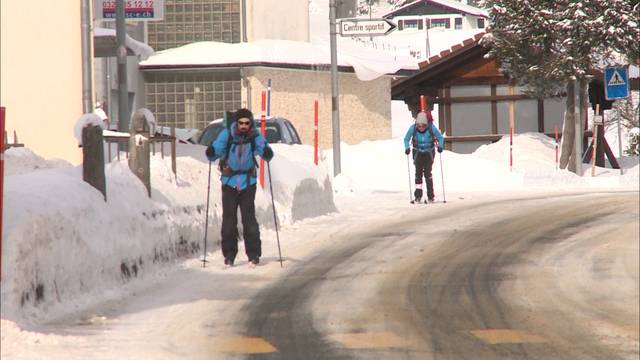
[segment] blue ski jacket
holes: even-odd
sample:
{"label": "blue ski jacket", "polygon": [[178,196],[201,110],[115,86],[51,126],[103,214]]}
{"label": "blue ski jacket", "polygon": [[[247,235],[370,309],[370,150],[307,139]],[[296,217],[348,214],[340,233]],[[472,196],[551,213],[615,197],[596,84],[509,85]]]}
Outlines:
{"label": "blue ski jacket", "polygon": [[[416,129],[416,125],[414,124],[409,128],[404,138],[404,143],[405,149],[413,148],[422,153],[430,152],[434,150],[434,142],[430,133],[429,128],[430,128],[437,140],[440,148],[443,148],[444,144],[444,139],[437,127],[436,127],[430,122],[424,132],[421,132]],[[415,144],[411,144],[413,139],[415,135]]]}
{"label": "blue ski jacket", "polygon": [[237,131],[237,124],[234,122],[229,129],[223,129],[212,144],[214,151],[214,155],[208,159],[212,161],[219,159],[224,162],[221,167],[221,179],[222,185],[233,187],[240,191],[249,186],[256,184],[257,180],[256,172],[257,164],[255,156],[263,156],[264,150],[268,145],[265,138],[253,127],[249,130],[248,134],[242,134]]}

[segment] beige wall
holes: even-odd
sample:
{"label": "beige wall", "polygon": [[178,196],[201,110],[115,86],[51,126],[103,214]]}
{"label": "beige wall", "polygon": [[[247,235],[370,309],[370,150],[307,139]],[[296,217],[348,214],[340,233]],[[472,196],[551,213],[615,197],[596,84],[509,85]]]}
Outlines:
{"label": "beige wall", "polygon": [[309,6],[307,0],[246,0],[247,6],[247,36],[249,42],[264,39],[277,39],[299,41],[309,41]]}
{"label": "beige wall", "polygon": [[11,135],[16,129],[19,141],[39,155],[48,158],[61,158],[76,164],[81,163],[81,152],[73,135],[73,126],[82,113],[81,17],[81,4],[77,1],[33,1],[1,0],[0,5],[0,104],[6,108],[6,116],[7,130]]}
{"label": "beige wall", "polygon": [[[319,100],[319,140],[321,148],[326,149],[332,146],[331,84],[329,71],[296,70],[256,67],[243,70],[251,89],[251,107],[257,119],[261,114],[261,92],[266,89],[268,79],[272,79],[271,115],[285,117],[293,123],[305,144],[313,145],[313,122],[314,100]],[[339,82],[340,104],[340,123],[341,141],[350,144],[355,144],[365,140],[390,139],[392,134],[391,119],[390,78],[385,76],[372,81],[362,82],[352,73],[340,73]],[[247,90],[243,90],[243,103],[246,103]]]}

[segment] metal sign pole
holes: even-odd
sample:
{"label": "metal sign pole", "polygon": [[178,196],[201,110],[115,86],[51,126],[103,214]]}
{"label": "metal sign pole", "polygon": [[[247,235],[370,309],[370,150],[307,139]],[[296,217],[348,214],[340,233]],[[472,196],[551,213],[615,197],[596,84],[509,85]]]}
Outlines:
{"label": "metal sign pole", "polygon": [[82,79],[83,89],[82,93],[83,103],[83,113],[87,114],[93,112],[93,101],[92,78],[93,71],[92,68],[93,58],[91,46],[91,11],[90,0],[82,0],[81,7],[81,27],[82,31],[81,35],[82,57]]}
{"label": "metal sign pole", "polygon": [[330,0],[330,37],[331,59],[331,74],[332,96],[332,119],[333,147],[334,177],[340,174],[341,170],[340,151],[340,131],[339,108],[338,82],[337,61],[337,50],[336,27],[336,0]]}
{"label": "metal sign pole", "polygon": [[124,0],[116,0],[116,24],[117,50],[117,60],[118,90],[118,131],[123,132],[127,132],[129,127],[129,112],[127,78],[127,54],[126,43],[125,4]]}

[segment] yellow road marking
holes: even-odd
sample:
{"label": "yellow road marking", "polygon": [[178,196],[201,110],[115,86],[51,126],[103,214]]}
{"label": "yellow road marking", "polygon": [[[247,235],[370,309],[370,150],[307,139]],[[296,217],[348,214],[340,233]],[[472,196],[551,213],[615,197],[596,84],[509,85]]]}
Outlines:
{"label": "yellow road marking", "polygon": [[214,348],[220,352],[246,354],[256,354],[277,352],[277,349],[265,339],[257,337],[214,337],[212,340]]}
{"label": "yellow road marking", "polygon": [[522,330],[504,329],[484,329],[482,330],[472,330],[470,333],[480,339],[490,344],[519,343],[544,343],[548,341],[545,338]]}
{"label": "yellow road marking", "polygon": [[394,334],[386,332],[382,332],[378,333],[358,333],[336,334],[330,335],[331,339],[342,344],[345,348],[354,349],[381,348],[389,348],[406,347],[410,344],[405,339],[401,338]]}

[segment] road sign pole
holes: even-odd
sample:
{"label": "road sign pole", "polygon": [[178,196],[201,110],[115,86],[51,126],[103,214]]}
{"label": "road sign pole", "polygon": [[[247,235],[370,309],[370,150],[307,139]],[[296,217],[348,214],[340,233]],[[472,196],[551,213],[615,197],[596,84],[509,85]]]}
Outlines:
{"label": "road sign pole", "polygon": [[330,39],[331,61],[331,74],[332,96],[332,129],[334,173],[334,177],[340,174],[341,170],[340,151],[340,131],[339,108],[338,83],[337,60],[336,18],[336,0],[330,0]]}
{"label": "road sign pole", "polygon": [[[116,27],[117,49],[117,64],[118,86],[118,131],[123,132],[129,131],[129,109],[128,98],[127,75],[127,60],[126,37],[125,10],[125,0],[116,0]],[[123,143],[119,143],[119,147],[121,147]],[[125,149],[120,148],[119,151],[123,151]]]}

